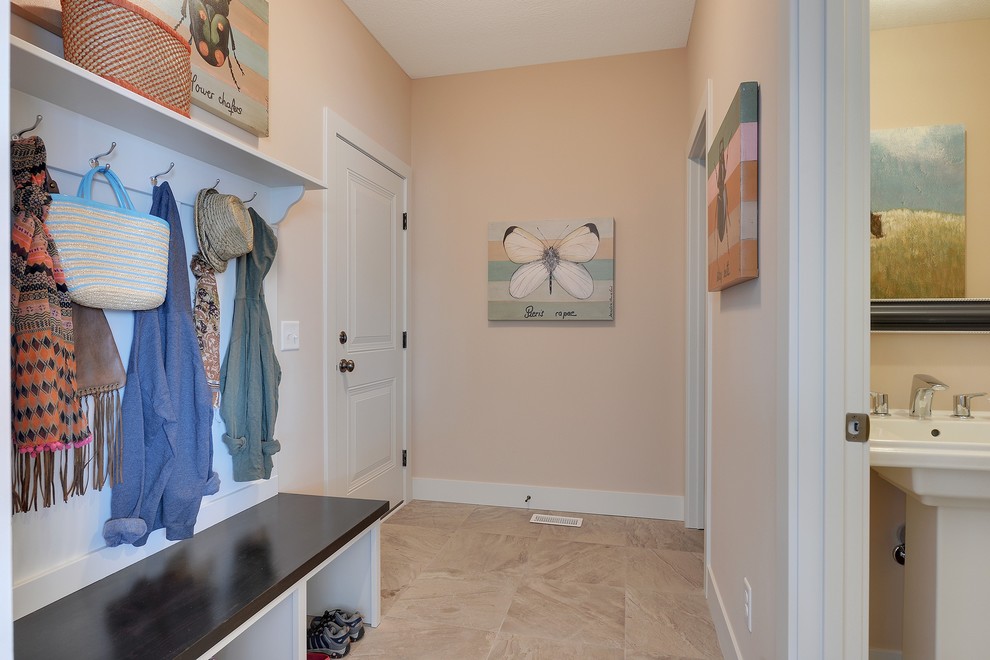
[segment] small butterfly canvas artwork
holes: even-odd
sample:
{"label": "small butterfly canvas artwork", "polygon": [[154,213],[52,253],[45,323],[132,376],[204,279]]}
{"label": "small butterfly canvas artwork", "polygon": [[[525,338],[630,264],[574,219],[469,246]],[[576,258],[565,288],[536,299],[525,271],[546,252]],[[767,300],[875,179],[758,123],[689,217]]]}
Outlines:
{"label": "small butterfly canvas artwork", "polygon": [[746,82],[741,84],[718,131],[714,137],[707,156],[707,225],[708,247],[708,291],[718,291],[758,277],[759,121],[759,87],[757,82]]}
{"label": "small butterfly canvas artwork", "polygon": [[552,220],[537,222],[497,222],[489,224],[488,243],[488,298],[489,320],[559,321],[570,320],[614,320],[614,221],[611,217],[575,220]]}

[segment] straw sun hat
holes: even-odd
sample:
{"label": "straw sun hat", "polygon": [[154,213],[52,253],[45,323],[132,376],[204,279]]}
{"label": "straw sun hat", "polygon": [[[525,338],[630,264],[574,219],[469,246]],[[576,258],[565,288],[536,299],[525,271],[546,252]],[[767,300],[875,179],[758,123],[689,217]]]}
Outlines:
{"label": "straw sun hat", "polygon": [[195,226],[201,255],[216,272],[225,272],[229,259],[237,257],[253,250],[253,226],[244,203],[236,196],[218,193],[214,188],[200,190],[197,196],[195,206]]}

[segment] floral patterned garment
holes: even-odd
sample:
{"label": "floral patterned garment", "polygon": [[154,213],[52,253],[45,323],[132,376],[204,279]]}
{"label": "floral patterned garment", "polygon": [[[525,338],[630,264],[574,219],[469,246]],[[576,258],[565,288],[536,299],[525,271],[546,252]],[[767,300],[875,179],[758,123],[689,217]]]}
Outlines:
{"label": "floral patterned garment", "polygon": [[212,395],[213,408],[219,407],[220,399],[220,304],[215,271],[197,252],[191,259],[190,267],[196,278],[196,292],[194,303],[193,314],[197,337],[208,382]]}

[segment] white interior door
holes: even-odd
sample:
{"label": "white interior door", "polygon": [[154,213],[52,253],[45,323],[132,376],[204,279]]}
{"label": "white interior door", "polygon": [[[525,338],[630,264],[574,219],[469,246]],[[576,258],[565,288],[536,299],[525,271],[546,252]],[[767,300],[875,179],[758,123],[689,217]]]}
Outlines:
{"label": "white interior door", "polygon": [[335,274],[337,328],[331,328],[335,350],[328,350],[328,357],[336,356],[330,367],[335,383],[337,481],[344,496],[388,500],[392,508],[404,499],[402,453],[405,446],[406,366],[403,344],[406,313],[406,253],[403,218],[406,207],[405,178],[336,135],[336,169],[334,185],[337,191]]}
{"label": "white interior door", "polygon": [[869,45],[867,0],[790,0],[789,112],[790,166],[787,173],[790,221],[788,275],[789,337],[787,349],[788,378],[786,392],[782,392],[788,415],[785,433],[787,445],[787,546],[788,562],[787,637],[780,639],[778,656],[802,660],[831,659],[857,660],[868,658],[868,595],[869,453],[867,444],[845,442],[845,412],[866,412],[869,364],[869,253],[868,236],[869,186]]}

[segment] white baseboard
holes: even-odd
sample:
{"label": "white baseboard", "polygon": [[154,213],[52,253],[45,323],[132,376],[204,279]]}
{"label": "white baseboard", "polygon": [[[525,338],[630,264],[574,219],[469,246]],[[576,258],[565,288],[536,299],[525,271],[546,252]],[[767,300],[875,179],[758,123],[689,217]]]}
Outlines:
{"label": "white baseboard", "polygon": [[725,660],[741,660],[742,654],[728,619],[725,606],[710,566],[706,566],[707,577],[710,587],[708,602],[711,616],[717,635],[721,651]]}
{"label": "white baseboard", "polygon": [[[13,589],[14,619],[19,618],[160,551],[176,543],[166,539],[163,530],[156,530],[143,547],[123,546],[112,548],[104,547],[74,559],[48,572],[16,584]],[[278,479],[274,474],[271,479],[254,482],[217,498],[209,497],[204,498],[197,520],[195,531],[197,533],[271,497],[278,495]]]}
{"label": "white baseboard", "polygon": [[869,654],[869,660],[902,660],[902,652],[897,650],[870,649]]}
{"label": "white baseboard", "polygon": [[669,520],[684,520],[684,496],[678,496],[523,485],[438,479],[414,478],[412,485],[413,499],[523,508],[539,510],[625,516]]}

